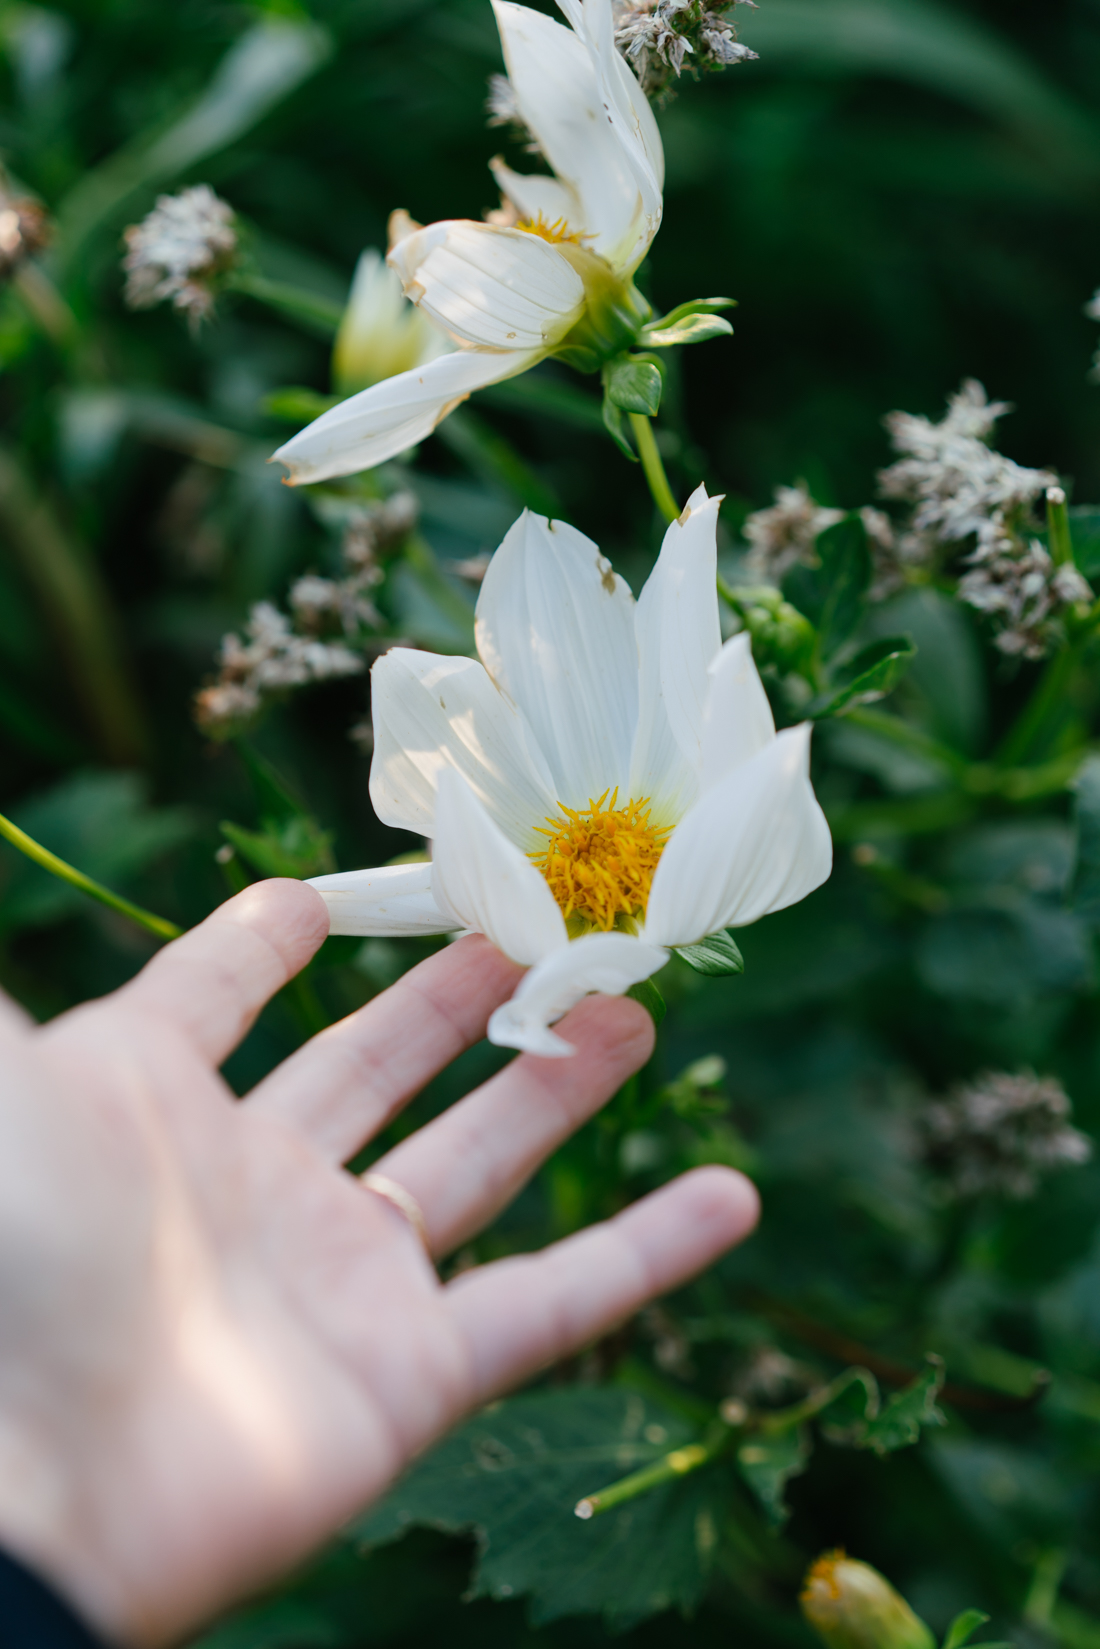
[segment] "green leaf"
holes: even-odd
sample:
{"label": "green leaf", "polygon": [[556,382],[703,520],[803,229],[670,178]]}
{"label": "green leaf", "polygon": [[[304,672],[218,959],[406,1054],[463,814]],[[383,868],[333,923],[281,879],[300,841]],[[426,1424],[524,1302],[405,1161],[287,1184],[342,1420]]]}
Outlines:
{"label": "green leaf", "polygon": [[783,595],[818,629],[821,658],[829,659],[855,630],[862,617],[864,598],[872,576],[872,566],[865,528],[858,512],[853,512],[818,537],[816,546],[819,562],[816,567],[796,566],[787,574],[783,584]]}
{"label": "green leaf", "polygon": [[655,1027],[659,1027],[665,1016],[667,1010],[663,995],[652,979],[647,979],[630,987],[624,994],[640,1003],[650,1015]]}
{"label": "green leaf", "polygon": [[300,815],[277,825],[269,821],[260,832],[249,831],[229,821],[220,823],[221,832],[243,858],[263,876],[286,877],[301,879],[333,871],[336,867],[331,850],[332,834],[324,831],[312,819]]}
{"label": "green leaf", "polygon": [[616,407],[628,412],[655,416],[659,409],[663,384],[660,369],[651,362],[628,359],[612,361],[605,369],[605,380],[606,395]]}
{"label": "green leaf", "polygon": [[952,1622],[943,1641],[942,1649],[960,1649],[972,1636],[977,1629],[991,1618],[987,1613],[976,1608],[972,1608],[959,1613]]}
{"label": "green leaf", "polygon": [[341,397],[325,395],[306,387],[289,386],[274,391],[263,397],[259,404],[260,410],[268,416],[287,422],[301,428],[339,403]]}
{"label": "green leaf", "polygon": [[785,1502],[786,1483],[805,1469],[809,1457],[810,1439],[806,1426],[796,1426],[772,1436],[757,1434],[750,1437],[737,1448],[736,1459],[739,1473],[760,1502],[770,1523],[777,1527],[790,1515]]}
{"label": "green leaf", "polygon": [[718,932],[693,945],[674,948],[675,953],[691,967],[702,974],[715,976],[744,973],[743,956],[733,938],[731,930],[725,929]]}
{"label": "green leaf", "polygon": [[861,649],[840,673],[841,679],[846,678],[843,685],[834,688],[811,705],[808,714],[815,720],[836,714],[851,703],[867,703],[880,699],[893,690],[916,656],[917,649],[909,637],[895,636],[880,639]]}
{"label": "green leaf", "polygon": [[639,462],[638,457],[629,443],[625,430],[622,411],[612,400],[609,394],[605,394],[602,406],[602,414],[604,426],[623,454],[633,462]]}
{"label": "green leaf", "polygon": [[652,325],[644,329],[639,336],[639,342],[643,347],[664,348],[698,343],[715,337],[734,334],[732,325],[722,317],[714,315],[689,315],[670,325]]}
{"label": "green leaf", "polygon": [[1094,926],[1100,926],[1100,756],[1091,756],[1083,764],[1073,784],[1075,821],[1077,834],[1076,859],[1070,890],[1070,901],[1075,912],[1082,920]]}
{"label": "green leaf", "polygon": [[737,306],[737,300],[723,297],[714,297],[686,301],[664,315],[654,320],[642,331],[646,334],[675,327],[683,320],[695,316],[713,315],[724,309]]}
{"label": "green leaf", "polygon": [[878,1415],[869,1422],[860,1443],[880,1456],[917,1443],[922,1426],[946,1424],[945,1418],[935,1402],[944,1381],[944,1368],[942,1359],[929,1356],[931,1366],[909,1386],[891,1396]]}
{"label": "green leaf", "polygon": [[414,1525],[477,1533],[479,1558],[468,1597],[529,1597],[535,1626],[568,1614],[601,1613],[618,1630],[673,1606],[689,1610],[702,1596],[726,1503],[720,1472],[698,1471],[585,1522],[573,1514],[578,1501],[602,1484],[656,1463],[670,1450],[694,1441],[695,1429],[678,1413],[630,1390],[578,1387],[524,1396],[495,1405],[459,1429],[413,1467],[379,1507],[351,1529],[353,1537],[366,1546],[392,1541]]}

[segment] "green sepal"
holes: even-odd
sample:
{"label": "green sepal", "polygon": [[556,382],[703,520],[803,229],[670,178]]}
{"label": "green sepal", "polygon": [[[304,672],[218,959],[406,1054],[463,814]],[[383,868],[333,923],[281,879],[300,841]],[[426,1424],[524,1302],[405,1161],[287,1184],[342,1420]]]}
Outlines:
{"label": "green sepal", "polygon": [[553,357],[581,374],[593,374],[599,371],[602,363],[602,358],[596,350],[588,346],[580,344],[564,345],[553,352]]}
{"label": "green sepal", "polygon": [[675,953],[691,967],[702,974],[712,976],[739,974],[744,972],[744,959],[729,929],[723,929],[692,945],[673,948]]}
{"label": "green sepal", "polygon": [[629,442],[625,431],[622,411],[605,392],[602,408],[604,426],[623,454],[632,462],[639,462],[638,457]]}
{"label": "green sepal", "polygon": [[698,343],[719,336],[732,335],[734,329],[728,321],[717,315],[697,315],[687,315],[676,322],[666,326],[654,325],[643,329],[639,336],[639,343],[644,347],[664,348]]}
{"label": "green sepal", "polygon": [[643,330],[649,332],[666,329],[674,326],[682,320],[693,315],[708,315],[715,314],[724,309],[737,306],[738,301],[730,298],[720,297],[714,297],[685,301],[664,315],[650,322]]}
{"label": "green sepal", "polygon": [[989,1620],[990,1616],[982,1610],[972,1608],[959,1613],[952,1622],[943,1641],[942,1649],[960,1649],[972,1636],[975,1631]]}
{"label": "green sepal", "polygon": [[655,1027],[659,1027],[667,1011],[666,1004],[661,992],[652,979],[646,979],[630,987],[624,994],[641,1004],[649,1014]]}
{"label": "green sepal", "polygon": [[659,411],[663,382],[661,370],[655,363],[626,357],[609,363],[604,370],[605,396],[621,410],[653,417]]}
{"label": "green sepal", "polygon": [[841,672],[842,685],[834,685],[811,705],[807,713],[811,719],[819,719],[836,714],[852,703],[869,702],[882,698],[894,688],[915,657],[917,649],[910,637],[894,636],[881,639],[860,650]]}

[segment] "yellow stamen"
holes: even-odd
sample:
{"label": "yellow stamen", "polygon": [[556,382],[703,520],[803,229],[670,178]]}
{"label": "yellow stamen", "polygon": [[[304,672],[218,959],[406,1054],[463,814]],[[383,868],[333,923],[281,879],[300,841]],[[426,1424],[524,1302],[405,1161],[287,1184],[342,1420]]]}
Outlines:
{"label": "yellow stamen", "polygon": [[535,218],[519,220],[514,227],[520,230],[534,234],[552,244],[570,243],[580,245],[593,237],[587,233],[570,231],[565,218],[560,218],[551,223],[540,212]]}
{"label": "yellow stamen", "polygon": [[589,799],[587,810],[578,811],[559,803],[562,817],[545,819],[548,828],[537,831],[548,839],[546,849],[529,855],[544,876],[566,919],[579,918],[585,925],[609,932],[619,919],[636,920],[644,915],[653,875],[672,828],[650,823],[651,801],[645,797],[618,808],[617,788],[613,794],[606,791],[598,800]]}

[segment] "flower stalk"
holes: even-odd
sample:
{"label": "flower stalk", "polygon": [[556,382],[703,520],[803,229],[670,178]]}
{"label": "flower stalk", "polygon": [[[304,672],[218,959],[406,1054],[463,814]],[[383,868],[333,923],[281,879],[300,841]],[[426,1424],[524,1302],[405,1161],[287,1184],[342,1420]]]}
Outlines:
{"label": "flower stalk", "polygon": [[633,412],[628,414],[638,448],[638,454],[646,480],[655,503],[667,522],[671,523],[679,517],[680,511],[670,486],[657,445],[651,420],[647,415]]}
{"label": "flower stalk", "polygon": [[40,867],[111,909],[127,917],[149,932],[162,939],[171,940],[181,936],[183,929],[174,923],[147,911],[113,892],[45,848],[7,818],[0,813],[0,836]]}

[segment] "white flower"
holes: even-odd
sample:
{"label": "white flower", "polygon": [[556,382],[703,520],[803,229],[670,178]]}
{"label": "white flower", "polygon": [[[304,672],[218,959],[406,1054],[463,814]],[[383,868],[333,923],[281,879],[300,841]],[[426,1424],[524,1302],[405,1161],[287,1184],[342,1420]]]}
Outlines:
{"label": "white flower", "polygon": [[409,298],[458,345],[452,352],[377,384],[326,412],[273,455],[288,466],[291,485],[369,469],[424,439],[453,408],[474,390],[516,375],[554,351],[591,370],[632,343],[650,311],[630,281],[659,227],[662,209],[663,153],[654,117],[643,92],[614,47],[610,0],[558,0],[570,28],[511,0],[493,0],[516,111],[555,174],[522,176],[497,159],[490,168],[518,217],[516,226],[453,219],[418,228],[401,213],[389,258]]}
{"label": "white flower", "polygon": [[551,1056],[573,1051],[549,1026],[589,991],[620,993],[664,966],[670,951],[797,902],[828,877],[831,839],[808,778],[809,725],[776,733],[745,634],[721,646],[716,591],[716,500],[700,488],[667,532],[659,560],[637,603],[593,543],[570,526],[527,513],[512,527],[490,564],[476,607],[479,661],[395,648],[376,663],[371,677],[375,751],[370,783],[372,802],[382,822],[433,839],[433,862],[324,876],[313,882],[328,903],[333,932],[368,936],[477,930],[530,971],[489,1023],[490,1041]]}
{"label": "white flower", "polygon": [[368,249],[361,254],[333,351],[332,371],[335,388],[341,394],[351,394],[428,363],[454,348],[450,340],[434,326],[426,314],[410,305],[404,296],[399,276],[387,267],[379,251]]}

